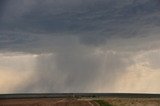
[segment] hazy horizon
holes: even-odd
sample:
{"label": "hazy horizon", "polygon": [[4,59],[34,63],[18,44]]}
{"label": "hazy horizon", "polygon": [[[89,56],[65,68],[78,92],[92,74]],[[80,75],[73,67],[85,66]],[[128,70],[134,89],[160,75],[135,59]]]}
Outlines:
{"label": "hazy horizon", "polygon": [[160,93],[160,23],[160,0],[1,0],[0,3],[0,94],[7,93],[84,93],[82,92],[89,93]]}

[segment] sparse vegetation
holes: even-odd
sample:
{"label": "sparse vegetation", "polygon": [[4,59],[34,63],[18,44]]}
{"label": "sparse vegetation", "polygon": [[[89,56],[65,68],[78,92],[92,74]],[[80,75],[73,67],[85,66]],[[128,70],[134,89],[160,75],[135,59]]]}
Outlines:
{"label": "sparse vegetation", "polygon": [[0,99],[0,106],[159,106],[160,102],[160,99],[158,98],[92,98],[73,98],[28,98],[20,99],[16,98],[18,99]]}
{"label": "sparse vegetation", "polygon": [[95,100],[95,102],[96,102],[101,106],[112,106],[112,105],[102,100]]}

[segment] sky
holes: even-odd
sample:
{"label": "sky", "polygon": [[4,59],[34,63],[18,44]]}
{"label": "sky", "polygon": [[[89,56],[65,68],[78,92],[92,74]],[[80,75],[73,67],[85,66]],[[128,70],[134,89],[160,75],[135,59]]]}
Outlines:
{"label": "sky", "polygon": [[11,93],[160,93],[160,32],[160,0],[0,0],[0,94]]}

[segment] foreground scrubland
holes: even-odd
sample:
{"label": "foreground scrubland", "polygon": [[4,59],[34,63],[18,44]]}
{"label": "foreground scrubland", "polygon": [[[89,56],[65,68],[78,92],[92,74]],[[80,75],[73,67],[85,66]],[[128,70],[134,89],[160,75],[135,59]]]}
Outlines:
{"label": "foreground scrubland", "polygon": [[130,98],[132,99],[126,98],[96,98],[91,99],[93,98],[86,99],[86,98],[81,99],[83,98],[57,98],[59,99],[53,98],[38,98],[36,99],[0,99],[0,106],[160,106],[160,99],[152,98],[148,99],[138,98]]}

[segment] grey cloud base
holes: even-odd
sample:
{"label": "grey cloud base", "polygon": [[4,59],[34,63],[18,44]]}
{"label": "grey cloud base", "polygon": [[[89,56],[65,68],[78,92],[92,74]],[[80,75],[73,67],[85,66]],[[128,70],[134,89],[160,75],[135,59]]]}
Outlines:
{"label": "grey cloud base", "polygon": [[[45,1],[37,0],[28,1],[24,0],[19,0],[13,1],[9,0],[1,3],[5,5],[2,7],[3,13],[1,18],[0,25],[1,30],[10,31],[16,31],[24,33],[33,33],[44,34],[47,38],[46,34],[52,36],[56,36],[59,32],[58,36],[70,35],[74,35],[79,37],[83,43],[97,45],[103,43],[107,40],[111,38],[116,37],[125,38],[140,37],[143,30],[149,30],[154,31],[153,27],[158,27],[159,19],[157,15],[159,11],[159,1],[157,0],[153,1],[149,0],[142,0],[141,2],[136,0],[124,0],[120,1],[116,0],[84,0],[86,1],[80,0],[68,0],[67,2],[63,0],[57,1],[53,0],[53,1],[49,0]],[[144,34],[143,36],[148,36]]]}

